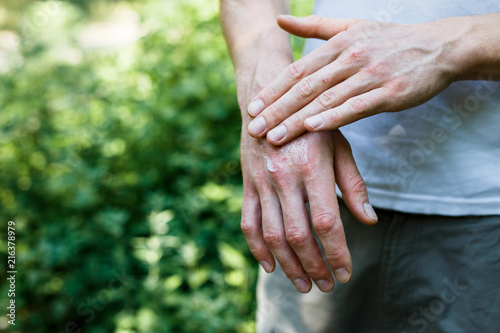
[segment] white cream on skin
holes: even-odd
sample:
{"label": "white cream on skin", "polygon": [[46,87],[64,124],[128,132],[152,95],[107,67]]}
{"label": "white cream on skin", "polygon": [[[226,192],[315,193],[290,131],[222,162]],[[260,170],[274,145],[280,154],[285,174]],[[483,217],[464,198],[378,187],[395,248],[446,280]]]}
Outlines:
{"label": "white cream on skin", "polygon": [[266,164],[268,171],[275,172],[282,169],[286,166],[299,165],[305,165],[308,161],[308,154],[307,156],[308,146],[307,141],[303,138],[299,138],[291,142],[278,149],[279,154],[273,158],[269,157],[267,154],[263,154]]}
{"label": "white cream on skin", "polygon": [[263,155],[266,161],[266,163],[268,171],[273,172],[275,172],[277,170],[274,166],[272,160],[268,156],[264,155]]}

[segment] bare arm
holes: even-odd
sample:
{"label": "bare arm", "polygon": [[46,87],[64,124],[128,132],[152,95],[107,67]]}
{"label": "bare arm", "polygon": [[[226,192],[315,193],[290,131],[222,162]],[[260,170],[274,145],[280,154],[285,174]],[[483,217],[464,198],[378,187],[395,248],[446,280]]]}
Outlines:
{"label": "bare arm", "polygon": [[[238,95],[240,106],[255,96],[248,96],[249,91],[245,91],[251,88],[255,89],[262,88],[268,84],[263,81],[274,79],[280,71],[274,69],[268,73],[268,77],[261,77],[264,71],[271,69],[265,62],[273,62],[278,66],[286,66],[293,61],[288,34],[277,25],[277,17],[281,14],[289,13],[289,2],[285,0],[221,0],[221,22],[224,35],[235,66],[237,81]],[[251,119],[243,108],[242,117],[244,125]],[[250,84],[246,82],[255,78],[260,81]]]}
{"label": "bare arm", "polygon": [[[265,140],[252,138],[246,130],[251,118],[247,111],[250,100],[262,89],[271,82],[293,61],[288,35],[279,28],[276,22],[277,15],[288,12],[288,2],[281,0],[221,0],[221,18],[223,29],[236,70],[238,97],[242,115],[241,159],[244,188],[244,199],[241,225],[251,252],[267,272],[274,271],[276,258],[287,276],[301,293],[311,290],[311,278],[322,291],[329,292],[334,284],[331,268],[339,282],[348,282],[352,273],[352,264],[340,219],[335,189],[335,176],[348,206],[356,217],[365,224],[374,224],[377,218],[369,203],[364,183],[358,171],[347,142],[339,131],[329,131],[321,133],[307,133],[297,140],[279,148],[271,145]],[[327,262],[323,258],[319,247],[313,235],[305,202],[310,202],[312,225],[324,248]]]}
{"label": "bare arm", "polygon": [[279,18],[280,27],[301,37],[328,39],[326,43],[289,67],[271,84],[257,95],[256,100],[261,107],[247,110],[253,115],[261,114],[247,128],[254,137],[266,136],[271,143],[281,145],[291,140],[305,131],[318,131],[331,130],[378,113],[401,111],[422,104],[435,96],[453,82],[460,80],[500,80],[500,12],[484,15],[464,17],[453,17],[417,24],[403,24],[383,23],[354,19],[329,19],[317,16],[298,18],[283,16]]}
{"label": "bare arm", "polygon": [[464,32],[462,36],[462,47],[454,52],[457,60],[456,67],[456,75],[455,80],[482,80],[486,79],[500,81],[500,13],[493,13],[484,15],[443,19],[443,23],[450,27],[450,34],[453,29],[454,24],[462,26]]}

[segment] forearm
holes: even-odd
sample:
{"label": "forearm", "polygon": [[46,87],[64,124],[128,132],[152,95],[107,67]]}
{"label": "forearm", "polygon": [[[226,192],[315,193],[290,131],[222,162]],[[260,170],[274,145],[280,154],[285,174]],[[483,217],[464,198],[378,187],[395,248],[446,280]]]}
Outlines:
{"label": "forearm", "polygon": [[451,53],[456,69],[456,80],[500,80],[500,13],[489,14],[465,17],[447,18],[439,21],[446,24],[450,20],[454,20],[454,24],[449,24],[447,33],[458,37]]}
{"label": "forearm", "polygon": [[289,13],[288,0],[221,0],[221,22],[224,34],[235,68],[237,81],[238,95],[244,123],[246,123],[249,119],[246,109],[251,98],[274,78],[292,59],[288,33],[284,32],[277,24],[277,15]]}
{"label": "forearm", "polygon": [[254,54],[257,46],[269,40],[275,44],[275,49],[285,53],[289,47],[288,34],[279,28],[277,24],[277,15],[288,13],[289,9],[288,0],[220,0],[221,14],[220,15],[223,32],[233,60],[237,69],[244,64],[243,60]]}

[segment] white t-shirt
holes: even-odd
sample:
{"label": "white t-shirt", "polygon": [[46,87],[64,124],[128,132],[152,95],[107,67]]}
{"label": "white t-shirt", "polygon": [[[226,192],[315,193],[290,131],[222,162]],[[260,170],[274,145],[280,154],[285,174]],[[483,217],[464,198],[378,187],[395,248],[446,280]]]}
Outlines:
{"label": "white t-shirt", "polygon": [[[485,81],[457,81],[430,101],[420,106],[401,112],[379,114],[340,128],[351,144],[359,169],[366,182],[371,203],[376,207],[391,209],[405,212],[456,216],[467,215],[500,215],[500,82]],[[317,0],[314,14],[335,18],[357,18],[397,23],[416,23],[430,21],[445,17],[474,15],[500,12],[500,0],[422,0],[418,1],[390,0]],[[322,41],[311,39],[306,44],[305,53],[321,45]]]}

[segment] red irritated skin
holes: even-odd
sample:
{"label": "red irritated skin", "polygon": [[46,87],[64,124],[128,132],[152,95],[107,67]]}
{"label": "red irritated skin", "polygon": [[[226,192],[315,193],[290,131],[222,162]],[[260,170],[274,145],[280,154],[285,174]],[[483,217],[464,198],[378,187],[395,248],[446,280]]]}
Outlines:
{"label": "red irritated skin", "polygon": [[[376,223],[377,217],[369,203],[365,185],[356,166],[348,143],[339,131],[329,131],[321,133],[306,133],[295,142],[279,147],[272,146],[263,138],[252,138],[246,130],[252,118],[247,112],[250,100],[293,62],[288,36],[276,24],[277,15],[287,12],[287,2],[280,0],[221,0],[221,19],[223,29],[236,70],[238,99],[242,116],[241,157],[244,191],[241,226],[251,252],[268,273],[275,269],[275,258],[289,279],[300,292],[308,292],[312,286],[311,280],[324,292],[331,291],[335,285],[331,270],[339,282],[346,283],[352,276],[352,262],[346,243],[335,191],[335,180],[343,193],[343,198],[349,208],[360,221],[366,224]],[[326,254],[327,262],[323,259],[320,249],[313,235],[313,229],[317,234]],[[306,201],[310,206],[312,221],[310,221],[306,207]]]}
{"label": "red irritated skin", "polygon": [[[330,291],[335,285],[329,269],[331,268],[339,282],[347,283],[352,273],[352,262],[346,242],[335,193],[335,180],[343,193],[344,200],[358,219],[367,224],[375,224],[378,218],[368,202],[365,186],[354,161],[347,141],[338,130],[323,133],[307,133],[296,140],[282,147],[275,147],[263,140],[259,141],[249,138],[242,140],[242,156],[245,194],[245,199],[242,214],[242,229],[252,252],[262,265],[266,271],[272,271],[275,265],[273,257],[276,257],[284,271],[300,292],[307,292],[310,288],[310,277],[322,291]],[[323,246],[327,263],[323,258],[319,247],[314,237],[305,203],[309,201],[312,220],[312,226]]]}
{"label": "red irritated skin", "polygon": [[460,80],[500,80],[500,12],[485,15],[446,18],[435,21],[416,24],[402,24],[384,23],[355,19],[332,19],[316,16],[298,18],[290,16],[280,16],[277,21],[281,28],[293,34],[308,38],[320,38],[328,41],[323,45],[287,67],[272,82],[259,92],[249,105],[248,113],[255,118],[248,126],[249,134],[255,137],[265,137],[272,144],[281,145],[292,140],[305,131],[320,131],[331,130],[378,113],[402,111],[426,102],[446,88],[450,83]]}

